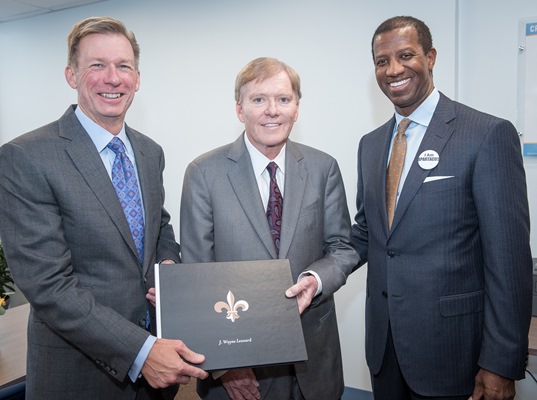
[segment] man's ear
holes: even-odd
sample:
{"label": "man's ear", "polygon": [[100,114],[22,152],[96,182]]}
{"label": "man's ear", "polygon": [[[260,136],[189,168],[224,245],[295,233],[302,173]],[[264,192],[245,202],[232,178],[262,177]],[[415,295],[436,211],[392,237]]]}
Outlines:
{"label": "man's ear", "polygon": [[67,83],[74,89],[78,88],[77,87],[77,83],[76,76],[74,69],[71,66],[67,65],[64,72]]}
{"label": "man's ear", "polygon": [[244,116],[243,113],[242,105],[240,103],[236,103],[236,112],[239,120],[243,123],[245,122]]}

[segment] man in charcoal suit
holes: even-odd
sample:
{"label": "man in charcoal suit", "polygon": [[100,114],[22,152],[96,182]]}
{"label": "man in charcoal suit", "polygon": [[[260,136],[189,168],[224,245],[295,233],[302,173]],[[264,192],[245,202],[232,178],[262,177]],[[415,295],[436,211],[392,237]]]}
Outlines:
{"label": "man in charcoal suit", "polygon": [[150,334],[147,312],[155,313],[145,297],[146,288],[154,285],[153,264],[162,261],[179,261],[179,249],[165,208],[162,175],[164,167],[163,150],[154,141],[124,124],[125,115],[139,86],[139,47],[133,34],[119,21],[105,16],[85,19],[75,25],[68,38],[69,56],[65,74],[68,84],[78,92],[78,105],[70,107],[59,120],[14,139],[0,148],[0,231],[6,256],[17,284],[32,305],[29,318],[26,398],[30,400],[87,399],[173,399],[178,383],[187,383],[191,376],[204,379],[206,372],[184,362],[200,363],[205,358],[190,351],[182,342],[158,339]]}
{"label": "man in charcoal suit", "polygon": [[[285,258],[290,260],[293,278],[299,282],[286,291],[289,297],[298,296],[309,362],[300,364],[229,371],[217,379],[209,378],[198,385],[198,393],[204,399],[335,400],[340,398],[344,388],[341,357],[333,293],[343,285],[357,263],[357,256],[350,244],[350,222],[342,178],[336,160],[321,151],[290,141],[288,137],[297,118],[301,94],[299,76],[292,68],[274,58],[258,58],[247,64],[237,76],[235,88],[236,109],[239,120],[245,124],[245,132],[234,142],[200,156],[189,165],[185,174],[181,207],[181,237],[183,262],[233,261]],[[273,178],[267,166],[276,163]],[[275,197],[284,203],[272,207]],[[271,194],[271,185],[277,185],[276,195]]]}

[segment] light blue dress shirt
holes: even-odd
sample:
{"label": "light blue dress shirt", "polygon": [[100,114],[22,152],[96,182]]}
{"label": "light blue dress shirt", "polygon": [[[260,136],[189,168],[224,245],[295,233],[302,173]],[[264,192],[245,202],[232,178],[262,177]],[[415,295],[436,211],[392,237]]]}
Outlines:
{"label": "light blue dress shirt", "polygon": [[[116,155],[112,150],[107,147],[108,144],[112,139],[115,136],[93,121],[83,112],[81,108],[77,106],[75,113],[79,121],[94,143],[99,153],[110,178],[112,174],[112,168]],[[151,349],[157,338],[150,335],[146,340],[139,352],[129,372],[130,379],[134,382],[140,377],[140,372]],[[125,132],[125,124],[117,136],[122,140],[125,146],[127,155],[133,164],[138,182],[138,186],[141,187],[139,182],[134,154],[131,144]],[[143,197],[140,189],[140,194],[142,201],[142,210],[143,208]],[[144,211],[144,220],[145,218],[145,209]]]}
{"label": "light blue dress shirt", "polygon": [[[391,150],[399,122],[406,117],[412,121],[408,127],[405,134],[407,142],[407,146],[404,165],[398,189],[397,198],[397,203],[404,184],[404,183],[423,139],[440,98],[439,91],[435,88],[426,99],[410,116],[404,117],[395,111],[395,117],[396,121],[392,137],[389,153],[391,155]],[[389,166],[389,158],[388,163]]]}

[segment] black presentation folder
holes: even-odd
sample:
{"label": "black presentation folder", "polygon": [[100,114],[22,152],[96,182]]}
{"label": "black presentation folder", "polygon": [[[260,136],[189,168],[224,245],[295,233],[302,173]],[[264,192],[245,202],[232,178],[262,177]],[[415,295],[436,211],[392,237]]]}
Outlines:
{"label": "black presentation folder", "polygon": [[286,298],[285,292],[293,283],[289,260],[272,260],[183,264],[164,264],[155,266],[157,307],[157,334],[158,338],[181,339],[191,350],[205,355],[206,361],[199,366],[207,371],[301,362],[308,361],[296,298]]}

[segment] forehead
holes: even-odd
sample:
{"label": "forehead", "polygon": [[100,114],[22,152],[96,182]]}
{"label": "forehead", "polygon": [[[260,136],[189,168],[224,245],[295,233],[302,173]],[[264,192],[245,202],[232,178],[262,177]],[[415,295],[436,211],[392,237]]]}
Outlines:
{"label": "forehead", "polygon": [[79,43],[79,56],[92,57],[107,57],[127,59],[134,59],[134,52],[130,42],[126,37],[120,34],[108,33],[92,33],[82,38]]}
{"label": "forehead", "polygon": [[409,27],[399,28],[386,32],[384,32],[376,36],[373,43],[373,50],[375,57],[384,53],[395,52],[411,48],[421,47],[421,46],[418,40],[418,35],[414,27],[408,26]]}

